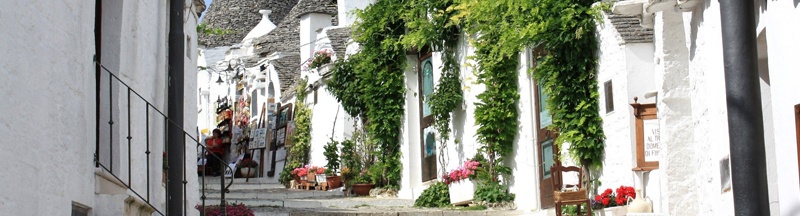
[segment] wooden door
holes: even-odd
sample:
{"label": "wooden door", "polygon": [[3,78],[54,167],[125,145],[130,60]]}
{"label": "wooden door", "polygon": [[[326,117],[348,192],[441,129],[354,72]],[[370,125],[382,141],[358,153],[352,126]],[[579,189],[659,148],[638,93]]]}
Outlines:
{"label": "wooden door", "polygon": [[798,167],[800,167],[800,104],[798,104],[795,106],[794,113],[795,111],[796,129],[797,144],[798,158]]}
{"label": "wooden door", "polygon": [[436,179],[437,175],[437,156],[436,152],[437,148],[436,139],[436,132],[433,126],[433,117],[430,106],[428,102],[428,98],[433,92],[434,87],[433,80],[433,69],[431,55],[430,53],[420,58],[418,65],[419,70],[418,74],[419,86],[420,97],[419,95],[420,113],[420,117],[421,155],[422,161],[421,165],[422,179],[423,182],[430,180]]}
{"label": "wooden door", "polygon": [[554,206],[553,187],[552,181],[553,181],[550,171],[553,166],[560,164],[556,157],[558,154],[558,149],[554,142],[558,135],[557,133],[547,128],[552,124],[552,114],[546,109],[547,103],[546,104],[547,95],[542,91],[543,89],[538,84],[534,84],[535,94],[537,119],[536,130],[537,134],[536,145],[538,150],[539,170],[540,180],[539,178],[540,199],[542,208],[549,208]]}

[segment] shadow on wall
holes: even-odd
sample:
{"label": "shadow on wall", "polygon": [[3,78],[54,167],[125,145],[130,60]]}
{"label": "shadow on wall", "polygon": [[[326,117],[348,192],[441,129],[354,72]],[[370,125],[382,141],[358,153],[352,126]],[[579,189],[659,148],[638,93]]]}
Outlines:
{"label": "shadow on wall", "polygon": [[461,109],[462,108],[458,108],[453,111],[452,118],[453,130],[453,136],[452,138],[454,141],[456,152],[458,152],[458,162],[465,161],[467,157],[464,152],[464,140],[463,136],[464,132],[466,116],[466,111]]}
{"label": "shadow on wall", "polygon": [[694,9],[692,13],[692,18],[690,22],[691,26],[690,39],[691,44],[689,52],[690,57],[688,58],[693,61],[696,53],[697,45],[698,28],[704,21],[703,15],[705,10],[710,7],[710,1],[705,1],[701,8],[698,4]]}

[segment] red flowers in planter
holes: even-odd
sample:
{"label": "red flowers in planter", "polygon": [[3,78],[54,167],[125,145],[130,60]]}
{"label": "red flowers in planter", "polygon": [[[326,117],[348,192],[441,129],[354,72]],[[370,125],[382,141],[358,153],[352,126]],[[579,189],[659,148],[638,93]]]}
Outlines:
{"label": "red flowers in planter", "polygon": [[620,186],[621,187],[616,190],[616,203],[620,205],[624,205],[627,201],[631,201],[636,198],[636,193],[634,187]]}
{"label": "red flowers in planter", "polygon": [[299,177],[306,176],[309,170],[303,167],[299,167],[301,168],[296,168],[292,171],[292,175],[293,174]]}
{"label": "red flowers in planter", "polygon": [[616,194],[615,191],[611,189],[607,189],[601,194],[596,196],[595,199],[596,205],[602,204],[602,206],[597,206],[600,208],[604,208],[625,205],[628,201],[632,201],[636,196],[634,187],[621,186],[616,190]]}
{"label": "red flowers in planter", "polygon": [[[226,215],[231,216],[255,216],[254,211],[250,209],[246,206],[242,204],[231,203],[231,204],[226,205],[225,210]],[[210,216],[216,216],[223,215],[223,209],[218,205],[214,205],[206,206],[205,209],[200,205],[194,207],[201,212],[205,210],[205,215]]]}
{"label": "red flowers in planter", "polygon": [[457,182],[462,180],[471,178],[475,177],[475,174],[481,164],[477,161],[473,161],[465,161],[463,166],[459,167],[456,169],[444,174],[442,177],[445,184],[449,184]]}

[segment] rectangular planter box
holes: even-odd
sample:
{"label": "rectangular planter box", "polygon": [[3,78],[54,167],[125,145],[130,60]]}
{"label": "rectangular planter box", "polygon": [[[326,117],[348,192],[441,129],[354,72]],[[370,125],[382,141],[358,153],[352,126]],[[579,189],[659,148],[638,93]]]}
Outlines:
{"label": "rectangular planter box", "polygon": [[615,207],[605,208],[601,210],[597,210],[593,211],[595,215],[596,216],[625,216],[627,213],[627,206],[617,206]]}
{"label": "rectangular planter box", "polygon": [[474,198],[474,193],[477,187],[477,183],[470,180],[464,180],[456,182],[449,184],[449,192],[450,200],[452,205],[463,205],[468,204],[472,202]]}

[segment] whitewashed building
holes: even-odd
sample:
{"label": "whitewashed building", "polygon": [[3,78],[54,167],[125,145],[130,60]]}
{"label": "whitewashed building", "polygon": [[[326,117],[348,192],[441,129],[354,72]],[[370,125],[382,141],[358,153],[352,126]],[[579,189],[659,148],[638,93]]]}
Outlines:
{"label": "whitewashed building", "polygon": [[[599,171],[600,190],[625,185],[643,189],[641,196],[648,197],[655,213],[670,215],[732,215],[734,203],[730,185],[729,147],[719,2],[709,0],[684,0],[646,1],[611,1],[614,6],[597,24],[599,101],[606,140],[604,168]],[[332,49],[337,60],[358,51],[358,45],[350,43],[348,27],[355,21],[350,10],[365,8],[370,2],[339,0],[332,11],[330,1],[303,0],[293,6],[287,17],[268,33],[253,40],[252,47],[242,44],[243,54],[235,54],[245,59],[250,77],[244,81],[248,94],[256,103],[252,113],[255,118],[264,101],[286,104],[297,103],[293,86],[299,78],[309,78],[306,103],[313,110],[310,165],[324,166],[323,147],[329,139],[344,140],[353,134],[352,120],[326,89],[325,79],[330,76],[328,68],[302,70],[300,66],[316,50]],[[758,41],[759,73],[762,83],[762,102],[765,129],[771,215],[797,215],[800,180],[798,174],[798,125],[800,97],[796,94],[800,77],[792,58],[800,53],[800,43],[790,37],[800,32],[800,27],[786,23],[800,18],[797,0],[757,1],[757,31]],[[474,117],[476,98],[486,87],[472,83],[476,78],[471,67],[462,67],[461,73],[464,101],[452,114],[452,135],[446,146],[446,164],[429,164],[423,160],[423,133],[427,133],[421,123],[421,91],[424,79],[431,79],[435,86],[441,74],[441,53],[407,54],[405,74],[406,100],[401,139],[403,169],[399,197],[412,199],[417,197],[443,173],[424,174],[422,166],[435,166],[437,171],[454,169],[475,154],[480,145],[475,140],[477,128]],[[513,152],[506,162],[515,174],[505,181],[516,196],[517,209],[533,215],[550,215],[554,210],[548,198],[552,193],[544,167],[551,164],[554,153],[545,128],[548,124],[545,111],[539,109],[541,96],[535,81],[527,74],[536,59],[531,49],[520,52],[518,69],[519,121]],[[657,114],[640,122],[650,133],[638,130],[632,104],[652,106]],[[460,66],[472,62],[466,59],[476,51],[468,45],[467,36],[461,35],[457,47]],[[284,149],[279,148],[267,158],[275,158],[273,173],[263,177],[275,183],[283,166]],[[649,138],[645,165],[638,164],[637,135]],[[421,76],[426,63],[432,70],[429,78]]]}
{"label": "whitewashed building", "polygon": [[[653,200],[654,211],[674,215],[733,215],[734,206],[730,183],[728,117],[723,59],[720,2],[707,0],[686,1],[618,1],[598,26],[598,38],[600,42],[599,64],[600,102],[607,142],[605,165],[601,179],[604,188],[636,184],[637,189],[644,186],[646,195]],[[800,43],[787,36],[800,32],[800,27],[787,23],[800,17],[797,1],[779,1],[756,1],[756,31],[750,34],[757,36],[758,52],[750,54],[758,57],[758,74],[761,81],[761,101],[752,101],[762,104],[767,165],[769,201],[771,215],[798,215],[800,187],[798,175],[798,113],[797,106],[800,102],[797,83],[800,79],[793,56],[800,52]],[[630,170],[637,167],[635,119],[631,105],[636,97],[639,104],[653,103],[657,108],[657,118],[651,128],[660,129],[659,148],[651,149],[661,152],[651,161],[658,161],[657,169],[651,171],[641,179]]]}
{"label": "whitewashed building", "polygon": [[[165,119],[157,111],[167,113],[168,90],[169,7],[183,9],[183,39],[186,52],[181,52],[184,64],[174,66],[184,68],[186,80],[195,80],[197,36],[195,28],[199,14],[206,8],[202,0],[187,0],[184,5],[169,5],[169,1],[68,0],[64,1],[6,0],[0,8],[0,26],[1,68],[0,91],[6,104],[0,107],[0,136],[5,138],[0,142],[5,149],[0,155],[4,167],[0,175],[4,182],[0,187],[0,215],[166,215],[166,186],[162,181],[164,171],[162,163],[165,154]],[[185,113],[182,127],[189,132],[184,152],[172,152],[167,155],[185,155],[187,167],[173,167],[174,170],[188,170],[185,200],[188,215],[199,215],[193,208],[199,201],[196,175],[192,175],[195,169],[196,145],[188,137],[195,135],[196,117],[195,113],[197,89],[193,81],[186,81],[183,89]],[[174,182],[173,187],[184,187],[180,182]]]}

